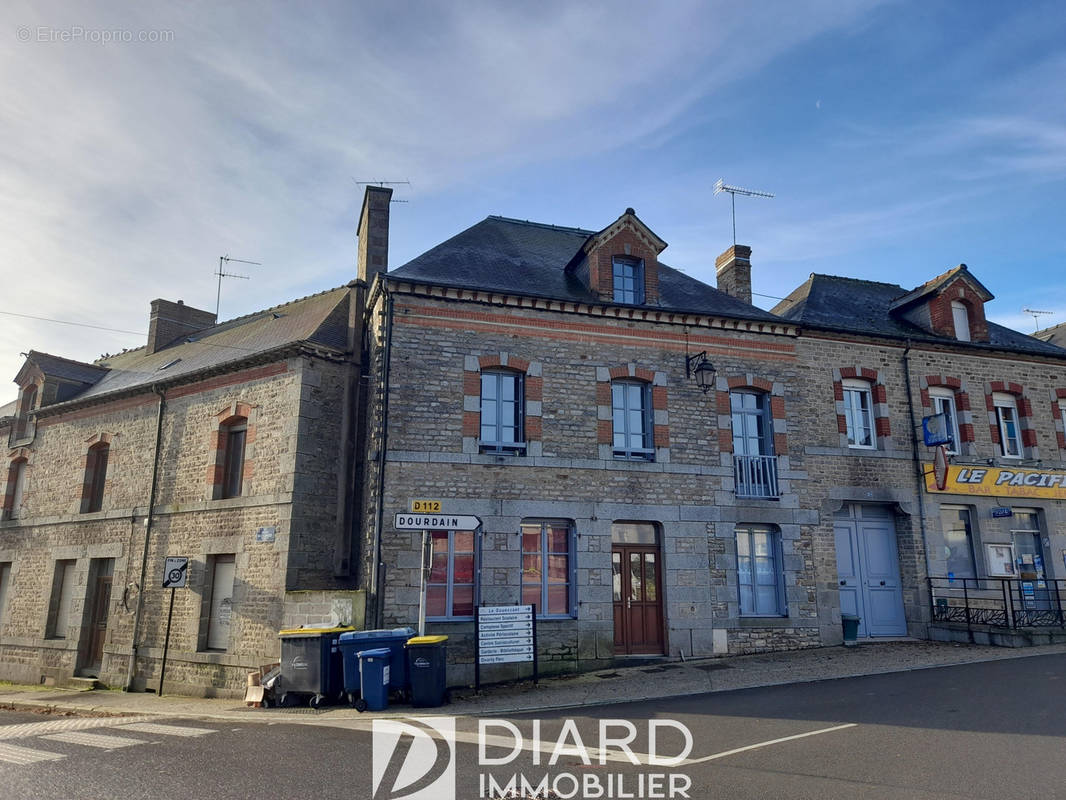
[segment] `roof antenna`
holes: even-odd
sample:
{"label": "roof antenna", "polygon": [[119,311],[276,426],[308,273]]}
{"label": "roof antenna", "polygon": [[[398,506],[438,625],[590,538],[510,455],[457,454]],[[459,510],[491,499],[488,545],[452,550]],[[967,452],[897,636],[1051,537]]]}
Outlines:
{"label": "roof antenna", "polygon": [[[357,185],[373,185],[383,187],[387,185],[391,186],[398,185],[411,185],[409,180],[401,181],[360,181],[352,177],[353,182]],[[407,203],[410,201],[403,199],[391,199],[391,203]]]}
{"label": "roof antenna", "polygon": [[256,265],[263,265],[259,262],[250,261],[234,258],[225,255],[220,257],[219,262],[219,271],[215,273],[218,277],[218,287],[216,297],[216,322],[217,324],[220,307],[220,298],[222,279],[225,277],[244,279],[249,279],[249,276],[229,273],[224,270],[224,265],[232,262]]}
{"label": "roof antenna", "polygon": [[1044,315],[1052,315],[1056,312],[1036,310],[1027,307],[1022,309],[1023,313],[1031,314],[1034,317],[1035,331],[1040,331],[1039,320],[1039,316]]}
{"label": "roof antenna", "polygon": [[737,194],[750,197],[754,197],[775,198],[773,193],[751,190],[726,184],[721,178],[714,184],[714,194],[717,195],[727,191],[731,196],[733,237],[733,245],[736,246],[735,204],[735,198]]}

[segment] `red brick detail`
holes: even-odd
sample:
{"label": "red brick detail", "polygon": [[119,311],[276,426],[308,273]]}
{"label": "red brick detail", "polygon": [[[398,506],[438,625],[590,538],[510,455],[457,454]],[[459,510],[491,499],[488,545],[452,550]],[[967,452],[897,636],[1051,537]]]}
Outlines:
{"label": "red brick detail", "polygon": [[939,293],[928,301],[930,321],[933,331],[941,335],[957,338],[951,306],[952,301],[960,301],[966,306],[971,340],[975,342],[989,342],[989,337],[987,323],[984,312],[984,301],[968,283],[960,277],[942,288]]}
{"label": "red brick detail", "polygon": [[962,384],[960,379],[956,377],[951,376],[943,377],[943,385],[956,390],[960,388]]}
{"label": "red brick detail", "polygon": [[836,381],[833,383],[834,391],[834,397],[835,401],[842,402],[844,399],[843,389],[843,385],[841,381]]}
{"label": "red brick detail", "polygon": [[654,440],[654,446],[658,448],[666,448],[670,446],[669,425],[655,425],[653,438]]}
{"label": "red brick detail", "polygon": [[960,438],[964,442],[971,443],[975,441],[974,427],[972,423],[964,423],[959,425]]}
{"label": "red brick detail", "polygon": [[527,376],[525,380],[525,385],[526,399],[530,401],[538,402],[543,400],[543,378],[538,376]]}
{"label": "red brick detail", "polygon": [[478,437],[480,429],[480,413],[472,411],[464,411],[462,423],[462,435],[465,437]]}
{"label": "red brick detail", "polygon": [[517,371],[524,373],[528,371],[529,365],[529,360],[513,357],[508,357],[508,367]]}
{"label": "red brick detail", "polygon": [[1066,435],[1062,432],[1057,432],[1057,437],[1059,449],[1066,450]]}
{"label": "red brick detail", "polygon": [[990,424],[990,434],[992,442],[997,445],[1001,445],[1000,435],[998,425],[993,423],[994,424]]}
{"label": "red brick detail", "polygon": [[857,373],[855,368],[851,367],[842,367],[840,370],[841,378],[854,378],[858,377]]}
{"label": "red brick detail", "polygon": [[1007,383],[1007,391],[1012,394],[1021,396],[1023,393],[1023,387],[1019,384],[1013,382]]}
{"label": "red brick detail", "polygon": [[540,440],[542,437],[542,417],[527,417],[525,421],[525,431],[527,440]]}
{"label": "red brick detail", "polygon": [[926,382],[929,386],[938,386],[945,385],[943,377],[939,375],[928,375],[924,377]]}
{"label": "red brick detail", "polygon": [[640,380],[650,383],[654,382],[654,373],[652,370],[644,368],[636,368],[634,371],[634,377]]}
{"label": "red brick detail", "polygon": [[733,451],[733,442],[731,430],[727,428],[720,428],[717,433],[718,435],[718,443],[720,452],[728,453]]}
{"label": "red brick detail", "polygon": [[838,432],[842,434],[847,434],[847,424],[845,415],[837,415]]}
{"label": "red brick detail", "polygon": [[254,443],[256,439],[256,425],[249,424],[247,428],[245,439],[246,446],[247,445]]}
{"label": "red brick detail", "polygon": [[223,482],[223,475],[224,465],[219,464],[208,465],[207,472],[207,480],[209,484],[216,485],[221,485]]}
{"label": "red brick detail", "polygon": [[480,373],[469,371],[464,371],[463,376],[463,394],[470,396],[480,396],[481,389],[480,382]]}
{"label": "red brick detail", "polygon": [[597,405],[604,406],[611,406],[613,401],[612,399],[611,384],[607,382],[597,382],[596,387],[596,399]]}
{"label": "red brick detail", "polygon": [[956,392],[956,402],[959,411],[970,411],[971,409],[970,399],[968,393],[964,392]]}
{"label": "red brick detail", "polygon": [[1059,405],[1057,403],[1053,403],[1051,407],[1052,415],[1055,420],[1061,420],[1061,414]]}
{"label": "red brick detail", "polygon": [[886,417],[877,417],[875,420],[875,428],[876,432],[879,437],[887,437],[891,435],[890,420]]}
{"label": "red brick detail", "polygon": [[597,440],[599,444],[613,444],[613,422],[610,420],[597,420]]}
{"label": "red brick detail", "polygon": [[1021,436],[1022,444],[1026,447],[1035,447],[1037,444],[1037,438],[1036,431],[1032,429],[1021,429]]}
{"label": "red brick detail", "polygon": [[882,384],[874,384],[871,388],[872,398],[874,403],[882,404],[887,403],[887,394],[886,387]]}
{"label": "red brick detail", "polygon": [[1066,399],[1066,388],[1058,388],[1055,390],[1056,394],[1056,399]]}
{"label": "red brick detail", "polygon": [[238,418],[248,419],[252,415],[253,407],[247,403],[243,402],[239,402],[234,405],[232,404],[228,405],[221,411],[215,415],[221,425],[225,425]]}
{"label": "red brick detail", "polygon": [[771,417],[776,420],[782,420],[786,418],[785,404],[783,396],[771,396],[770,403]]}
{"label": "red brick detail", "polygon": [[501,361],[499,355],[489,354],[491,355],[484,355],[479,357],[479,366],[483,369],[501,366]]}
{"label": "red brick detail", "polygon": [[861,369],[861,378],[871,381],[876,381],[878,378],[878,372],[874,370],[865,367]]}
{"label": "red brick detail", "polygon": [[246,460],[243,466],[242,475],[245,483],[251,480],[254,473],[254,462],[251,460]]}
{"label": "red brick detail", "polygon": [[716,392],[716,405],[718,414],[730,414],[731,410],[730,397],[728,392],[718,391],[720,392]]}
{"label": "red brick detail", "polygon": [[746,377],[740,376],[730,376],[727,380],[729,389],[741,388],[747,386],[747,382]]}
{"label": "red brick detail", "polygon": [[920,396],[921,404],[926,408],[931,408],[931,399],[929,391],[926,389],[920,389]]}
{"label": "red brick detail", "polygon": [[75,411],[38,418],[37,423],[38,429],[61,422],[67,422],[94,417],[105,414],[135,408],[146,405],[158,403],[158,398],[153,392],[148,394],[111,402],[101,405],[96,405]]}
{"label": "red brick detail", "polygon": [[989,412],[994,412],[995,406],[994,401],[991,395],[986,395],[985,400],[986,398],[986,410]]}
{"label": "red brick detail", "polygon": [[666,387],[658,386],[652,386],[652,408],[655,410],[667,410],[667,391]]}
{"label": "red brick detail", "polygon": [[629,372],[628,367],[612,367],[608,370],[611,380],[625,378],[629,377]]}
{"label": "red brick detail", "polygon": [[990,384],[991,391],[996,392],[1006,392],[1007,388],[1006,384],[1002,381],[995,381]]}
{"label": "red brick detail", "polygon": [[1028,398],[1022,397],[1018,397],[1018,411],[1020,417],[1032,417],[1032,405]]}
{"label": "red brick detail", "polygon": [[609,301],[613,300],[613,261],[615,256],[643,260],[645,303],[651,305],[657,304],[659,299],[659,282],[657,252],[648,242],[636,233],[629,225],[625,225],[618,232],[589,251],[588,258],[590,289],[603,300]]}
{"label": "red brick detail", "polygon": [[787,435],[782,433],[774,433],[774,441],[775,453],[778,455],[787,455],[788,451],[787,442]]}
{"label": "red brick detail", "polygon": [[168,390],[166,394],[168,400],[215,389],[252,381],[285,373],[289,370],[285,361],[272,364],[240,372],[222,376]]}

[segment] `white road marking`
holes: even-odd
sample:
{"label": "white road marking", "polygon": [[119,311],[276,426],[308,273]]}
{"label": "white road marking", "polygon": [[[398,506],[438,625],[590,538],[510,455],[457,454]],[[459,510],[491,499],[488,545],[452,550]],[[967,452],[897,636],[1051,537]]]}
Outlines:
{"label": "white road marking", "polygon": [[856,727],[857,723],[850,723],[840,725],[762,742],[698,758],[688,759],[679,766],[684,766],[707,762],[728,756],[777,744],[846,729]]}
{"label": "white road marking", "polygon": [[154,734],[190,737],[200,736],[216,732],[214,729],[208,729],[174,725],[168,725],[146,722],[141,723],[125,724],[114,727],[119,730],[126,730]]}
{"label": "white road marking", "polygon": [[44,736],[40,738],[105,749],[113,749],[135,745],[146,744],[146,740],[100,734],[76,732],[68,732]]}
{"label": "white road marking", "polygon": [[0,761],[22,765],[44,761],[65,759],[64,754],[39,750],[12,745],[0,742]]}
{"label": "white road marking", "polygon": [[128,723],[158,719],[156,716],[140,716],[136,717],[75,717],[54,719],[38,722],[7,725],[0,725],[0,740],[24,738],[57,732],[115,726],[115,724]]}

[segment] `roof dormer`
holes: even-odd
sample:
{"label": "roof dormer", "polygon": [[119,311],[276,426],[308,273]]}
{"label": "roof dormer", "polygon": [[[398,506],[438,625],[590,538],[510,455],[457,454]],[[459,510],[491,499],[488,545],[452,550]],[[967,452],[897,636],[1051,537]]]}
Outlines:
{"label": "roof dormer", "polygon": [[890,312],[934,334],[959,340],[986,343],[990,340],[983,305],[994,297],[969,271],[964,263],[952,269],[896,299],[890,306]]}
{"label": "roof dormer", "polygon": [[658,256],[668,245],[652,231],[637,217],[633,208],[628,208],[617,220],[601,231],[589,237],[580,252],[583,257],[574,270],[587,284],[589,289],[602,301],[630,305],[659,305],[659,271]]}

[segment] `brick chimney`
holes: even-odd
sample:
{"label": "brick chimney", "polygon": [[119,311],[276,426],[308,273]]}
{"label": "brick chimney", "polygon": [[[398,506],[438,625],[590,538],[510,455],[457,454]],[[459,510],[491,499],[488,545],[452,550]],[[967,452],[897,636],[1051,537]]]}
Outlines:
{"label": "brick chimney", "polygon": [[717,289],[749,305],[752,303],[751,272],[750,258],[751,254],[751,248],[744,245],[733,245],[716,258]]}
{"label": "brick chimney", "polygon": [[367,185],[357,228],[358,244],[358,252],[357,277],[371,285],[376,274],[388,271],[389,217],[392,188]]}
{"label": "brick chimney", "polygon": [[151,301],[150,326],[146,353],[152,354],[181,338],[213,326],[217,321],[214,313],[187,306],[181,300],[174,302],[161,299]]}

